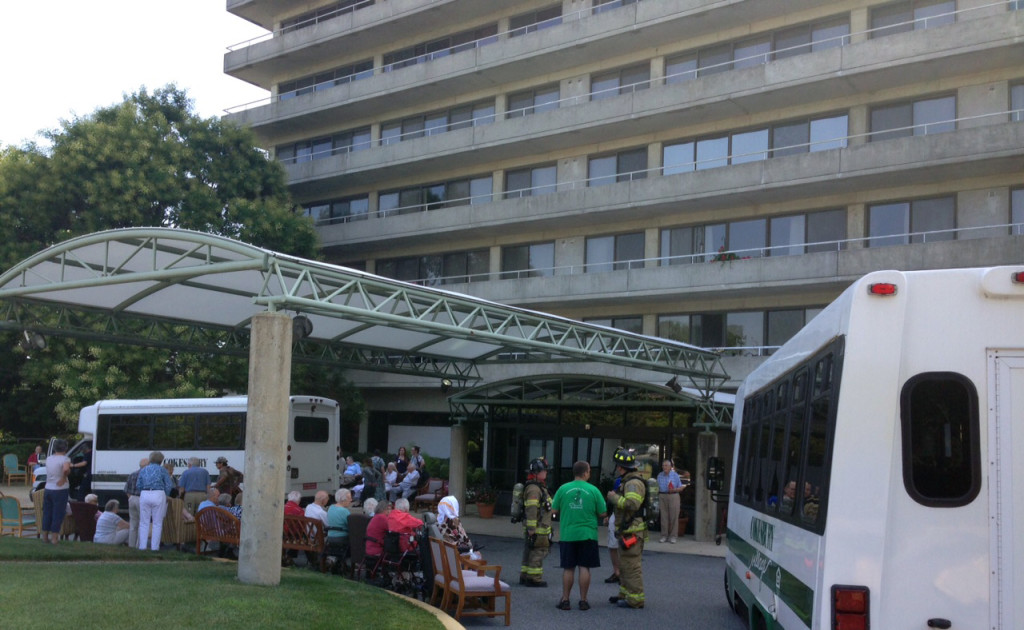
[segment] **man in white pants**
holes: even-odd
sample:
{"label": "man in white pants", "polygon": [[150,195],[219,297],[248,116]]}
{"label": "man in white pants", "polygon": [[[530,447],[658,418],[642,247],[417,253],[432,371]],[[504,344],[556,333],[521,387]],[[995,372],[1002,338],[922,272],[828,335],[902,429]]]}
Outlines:
{"label": "man in white pants", "polygon": [[167,506],[167,498],[175,486],[167,471],[162,465],[164,457],[161,451],[155,451],[150,454],[148,465],[140,470],[137,487],[140,491],[140,512],[139,549],[144,551],[147,546],[147,538],[149,538],[149,548],[153,551],[159,551],[163,524]]}
{"label": "man in white pants", "polygon": [[148,465],[149,461],[146,457],[139,461],[139,469],[130,474],[124,486],[124,491],[128,498],[128,502],[130,525],[128,540],[129,549],[138,547],[138,536],[140,516],[140,500],[139,491],[137,487],[138,476],[141,469]]}

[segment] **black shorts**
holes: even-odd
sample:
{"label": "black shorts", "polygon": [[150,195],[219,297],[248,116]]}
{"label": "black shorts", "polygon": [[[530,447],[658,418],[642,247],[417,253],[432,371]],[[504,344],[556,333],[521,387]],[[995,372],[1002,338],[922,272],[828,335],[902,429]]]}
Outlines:
{"label": "black shorts", "polygon": [[559,541],[561,569],[572,569],[578,566],[589,568],[595,568],[600,567],[600,559],[598,542],[595,540],[583,540],[579,541]]}

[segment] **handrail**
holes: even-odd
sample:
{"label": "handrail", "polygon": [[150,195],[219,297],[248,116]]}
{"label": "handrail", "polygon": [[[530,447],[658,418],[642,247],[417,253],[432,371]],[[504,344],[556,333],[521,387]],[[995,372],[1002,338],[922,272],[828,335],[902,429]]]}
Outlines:
{"label": "handrail", "polygon": [[[814,46],[839,40],[839,47],[850,45],[853,37],[884,31],[921,22],[927,25],[929,21],[981,10],[1001,5],[1012,5],[1020,0],[998,0],[988,4],[964,8],[933,16],[929,16],[881,27],[867,29],[821,40],[770,51],[706,66],[632,84],[565,98],[554,102],[560,103],[567,102],[576,106],[584,97],[589,101],[594,94],[598,95],[641,85],[646,85],[643,89],[668,85],[668,79],[692,74],[694,78],[713,70],[764,57],[764,63],[768,63],[770,57],[780,53]],[[491,36],[419,56],[426,61],[450,55],[457,48],[462,48],[483,40],[508,36],[527,27],[519,27],[515,29],[503,31]],[[269,96],[259,100],[226,108],[224,111],[229,114],[243,111],[252,107],[270,104],[279,99],[279,96]],[[279,30],[227,47],[231,51],[255,43],[280,34],[284,31]],[[561,19],[574,16],[578,19],[587,19],[600,14],[591,13],[589,9],[583,9],[561,16]],[[389,21],[401,14],[394,14],[371,23]],[[383,66],[374,70],[374,74],[391,71]],[[331,37],[326,36],[319,39],[303,43],[303,45],[312,44]],[[316,92],[316,87],[335,82],[332,80],[311,86]],[[543,23],[554,21],[553,18],[542,22]],[[382,89],[381,94],[387,91]]]}

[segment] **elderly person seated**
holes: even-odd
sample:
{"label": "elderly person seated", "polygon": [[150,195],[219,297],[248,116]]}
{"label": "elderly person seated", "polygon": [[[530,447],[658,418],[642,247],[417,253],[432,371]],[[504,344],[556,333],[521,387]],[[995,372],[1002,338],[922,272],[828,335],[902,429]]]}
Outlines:
{"label": "elderly person seated", "polygon": [[349,488],[360,482],[363,474],[360,464],[354,460],[354,457],[350,455],[346,457],[346,467],[343,472],[342,476],[341,485]]}
{"label": "elderly person seated", "polygon": [[93,541],[100,544],[122,545],[127,543],[129,535],[130,524],[118,515],[119,501],[114,498],[106,503],[104,511],[100,513],[96,525],[96,530]]}
{"label": "elderly person seated", "polygon": [[224,509],[236,517],[240,519],[242,512],[242,506],[232,506],[232,496],[228,493],[219,494],[218,501],[218,507]]}
{"label": "elderly person seated", "polygon": [[351,512],[352,496],[351,491],[345,488],[340,488],[335,495],[335,504],[330,506],[327,511],[327,528],[326,549],[328,566],[333,568],[333,572],[338,572],[343,566],[349,555],[349,543],[348,520]]}
{"label": "elderly person seated", "polygon": [[472,550],[473,544],[460,521],[459,514],[459,504],[457,498],[453,496],[446,496],[439,502],[437,519],[442,540],[455,545],[461,553],[467,553]]}
{"label": "elderly person seated", "polygon": [[385,500],[376,503],[374,507],[374,514],[367,526],[365,538],[365,554],[369,557],[379,557],[383,552],[383,547],[385,536],[388,530],[388,515],[391,510],[391,504]]}
{"label": "elderly person seated", "polygon": [[284,506],[284,515],[291,515],[304,516],[304,510],[300,504],[302,496],[301,492],[297,490],[293,490],[287,494],[287,500]]}
{"label": "elderly person seated", "polygon": [[314,501],[306,506],[304,514],[307,518],[316,518],[323,522],[325,527],[328,527],[326,508],[329,500],[329,494],[325,491],[321,490],[316,492],[314,497]]}
{"label": "elderly person seated", "polygon": [[391,494],[392,501],[401,498],[408,498],[414,495],[419,485],[420,473],[415,464],[411,463],[407,467],[407,473],[400,483],[392,489]]}
{"label": "elderly person seated", "polygon": [[207,491],[207,499],[203,501],[197,506],[196,515],[204,509],[218,506],[218,502],[221,492],[215,487],[211,486]]}
{"label": "elderly person seated", "polygon": [[422,521],[409,513],[410,505],[407,498],[399,498],[394,505],[394,509],[387,515],[387,532],[400,534],[399,542],[400,550],[404,552],[415,548],[414,533],[424,525]]}

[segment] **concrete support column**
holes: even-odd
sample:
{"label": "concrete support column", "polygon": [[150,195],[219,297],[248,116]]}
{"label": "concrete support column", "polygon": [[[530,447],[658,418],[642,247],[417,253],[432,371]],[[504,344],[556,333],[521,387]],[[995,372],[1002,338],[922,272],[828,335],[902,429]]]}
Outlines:
{"label": "concrete support column", "polygon": [[252,317],[250,347],[245,466],[246,497],[241,526],[238,571],[238,578],[242,583],[275,586],[280,583],[283,524],[282,517],[285,497],[287,436],[292,350],[292,319],[285,313],[265,312]]}
{"label": "concrete support column", "polygon": [[850,31],[852,34],[850,41],[855,44],[869,40],[869,34],[865,32],[870,28],[870,20],[869,9],[865,7],[853,9],[850,16]]}
{"label": "concrete support column", "polygon": [[489,264],[490,280],[497,280],[501,278],[502,265],[501,258],[501,247],[496,245],[489,248]]}
{"label": "concrete support column", "polygon": [[365,410],[360,414],[358,440],[358,450],[363,453],[368,452],[368,414]]}
{"label": "concrete support column", "polygon": [[657,228],[646,228],[644,232],[645,243],[644,244],[645,249],[644,253],[645,261],[644,268],[656,268],[660,262],[656,259],[659,255],[660,239],[660,230]]}
{"label": "concrete support column", "polygon": [[850,138],[848,142],[849,146],[853,146],[866,144],[869,141],[866,135],[870,130],[870,115],[867,105],[858,105],[850,108],[848,116],[848,134]]}
{"label": "concrete support column", "polygon": [[718,456],[718,435],[712,432],[703,432],[698,435],[697,452],[697,463],[695,497],[695,539],[700,542],[708,542],[714,540],[717,522],[718,505],[712,500],[711,493],[707,488],[705,464],[709,457]]}
{"label": "concrete support column", "polygon": [[457,498],[461,506],[465,506],[467,465],[467,435],[464,423],[459,423],[451,427],[451,441],[449,467],[449,493]]}
{"label": "concrete support column", "polygon": [[[867,234],[867,209],[865,204],[860,203],[847,205],[847,239],[863,239]],[[865,248],[866,244],[863,240],[853,240],[846,245],[851,250]]]}

